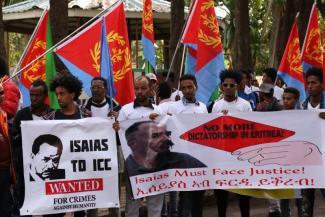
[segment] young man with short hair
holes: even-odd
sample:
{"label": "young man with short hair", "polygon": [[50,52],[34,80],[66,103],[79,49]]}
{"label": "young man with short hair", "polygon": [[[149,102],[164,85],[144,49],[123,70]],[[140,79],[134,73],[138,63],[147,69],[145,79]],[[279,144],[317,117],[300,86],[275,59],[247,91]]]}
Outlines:
{"label": "young man with short hair", "polygon": [[[240,82],[242,79],[240,72],[229,70],[225,70],[220,73],[221,88],[223,92],[223,98],[215,102],[212,109],[212,113],[221,113],[225,115],[238,112],[251,112],[252,110],[250,103],[243,99],[237,96],[237,93]],[[217,200],[218,212],[219,217],[226,217],[226,213],[227,209],[229,192],[224,190],[215,190],[214,192]],[[250,213],[250,197],[242,195],[237,194],[239,201],[239,205],[242,217],[249,217]]]}
{"label": "young man with short hair", "polygon": [[[78,99],[81,94],[82,90],[82,82],[76,77],[71,74],[67,73],[63,73],[56,76],[50,85],[50,90],[55,92],[58,100],[58,102],[61,108],[55,111],[54,120],[68,120],[79,119],[87,117],[90,117],[90,113],[79,108],[77,104]],[[85,217],[85,211],[78,211],[74,213],[74,217]],[[48,215],[58,217],[64,216],[64,213],[60,214]]]}
{"label": "young man with short hair", "polygon": [[39,79],[33,82],[30,87],[30,96],[31,106],[22,109],[18,111],[14,118],[11,139],[12,137],[12,142],[15,159],[15,168],[17,172],[17,178],[16,189],[18,204],[21,208],[22,204],[23,206],[25,189],[24,186],[24,175],[22,146],[21,127],[21,121],[40,120],[53,120],[55,111],[49,107],[46,103],[46,99],[48,95],[48,88],[45,82]]}
{"label": "young man with short hair", "polygon": [[[323,93],[323,70],[319,68],[312,68],[307,71],[305,76],[306,80],[306,84],[308,96],[304,102],[302,104],[302,108],[305,110],[315,110],[324,109],[325,107],[323,103],[324,96]],[[313,215],[314,204],[315,196],[315,189],[303,189],[302,192],[302,216],[305,217],[312,217]],[[325,200],[325,189],[320,189],[323,197]]]}
{"label": "young man with short hair", "polygon": [[[299,109],[299,102],[300,94],[299,90],[293,87],[288,87],[284,89],[283,98],[283,109],[286,110],[292,110]],[[289,199],[281,199],[280,201],[281,217],[290,217],[291,213],[290,212]],[[298,213],[298,217],[301,217],[301,199],[299,198],[296,199],[296,204]]]}
{"label": "young man with short hair", "polygon": [[[197,83],[195,76],[190,74],[186,74],[188,75],[183,75],[180,79],[180,90],[182,91],[183,95],[182,99],[173,103],[169,108],[168,113],[172,114],[195,114],[208,113],[205,104],[204,104],[196,99]],[[203,207],[204,191],[192,191],[188,192],[180,192],[179,194],[178,217],[187,217],[191,215],[193,217],[202,217],[203,211]]]}

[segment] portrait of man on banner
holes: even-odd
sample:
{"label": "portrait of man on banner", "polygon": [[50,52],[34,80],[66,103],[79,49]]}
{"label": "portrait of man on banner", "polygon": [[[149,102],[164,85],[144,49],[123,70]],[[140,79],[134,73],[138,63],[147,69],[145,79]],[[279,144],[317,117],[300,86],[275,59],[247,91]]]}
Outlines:
{"label": "portrait of man on banner", "polygon": [[50,134],[44,134],[37,137],[34,141],[32,147],[31,159],[29,175],[31,181],[43,181],[50,180],[65,179],[65,170],[58,168],[61,156],[63,149],[63,145],[61,140],[57,136]]}
{"label": "portrait of man on banner", "polygon": [[126,165],[129,177],[133,176],[155,172],[170,169],[199,168],[206,167],[206,165],[199,160],[188,154],[174,152],[170,151],[175,144],[170,140],[171,132],[167,130],[166,126],[152,121],[140,121],[142,122],[137,122],[128,127],[125,132],[125,136],[128,146],[131,150],[131,154],[126,159]]}

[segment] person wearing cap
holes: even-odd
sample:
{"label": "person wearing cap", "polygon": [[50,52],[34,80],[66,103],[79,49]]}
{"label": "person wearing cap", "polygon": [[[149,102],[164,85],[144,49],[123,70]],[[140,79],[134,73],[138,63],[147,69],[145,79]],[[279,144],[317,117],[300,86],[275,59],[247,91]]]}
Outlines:
{"label": "person wearing cap", "polygon": [[277,99],[277,98],[274,97],[274,85],[266,83],[262,83],[260,87],[259,93],[260,99],[260,103],[257,104],[256,111],[278,111],[282,110],[282,106]]}
{"label": "person wearing cap", "polygon": [[263,83],[268,84],[275,85],[275,86],[274,87],[273,96],[282,104],[283,89],[276,85],[274,84],[276,83],[277,75],[277,70],[273,68],[267,68],[263,70],[263,75],[262,79]]}
{"label": "person wearing cap", "polygon": [[157,102],[156,96],[158,87],[157,76],[153,73],[149,73],[145,75],[147,76],[145,77],[148,77],[150,81],[151,85],[151,89],[150,96],[149,98],[152,103],[152,104],[156,104]]}
{"label": "person wearing cap", "polygon": [[[274,85],[267,83],[262,83],[259,89],[260,103],[257,104],[256,111],[263,112],[279,111],[283,109],[282,105],[279,102],[275,96],[274,98]],[[278,217],[281,215],[280,210],[280,200],[270,199],[269,202],[269,212],[268,217]]]}

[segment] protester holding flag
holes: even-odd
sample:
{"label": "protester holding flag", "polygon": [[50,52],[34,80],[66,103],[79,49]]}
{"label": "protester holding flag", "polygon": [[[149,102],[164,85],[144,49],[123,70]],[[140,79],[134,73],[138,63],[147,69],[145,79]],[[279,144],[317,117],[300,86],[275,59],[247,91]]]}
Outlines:
{"label": "protester holding flag", "polygon": [[29,92],[30,94],[30,98],[31,106],[24,108],[17,112],[14,118],[11,138],[12,138],[13,151],[15,158],[15,168],[17,172],[17,177],[16,190],[18,198],[16,197],[19,207],[23,206],[25,189],[24,182],[23,159],[22,147],[21,126],[21,121],[38,120],[50,120],[54,118],[54,111],[46,104],[46,100],[48,96],[48,88],[46,84],[43,80],[40,79],[35,81],[31,84]]}
{"label": "protester holding flag", "polygon": [[[236,71],[225,70],[220,73],[221,87],[223,94],[224,98],[215,102],[212,109],[212,113],[217,113],[226,115],[235,112],[251,112],[252,110],[251,106],[249,102],[237,96],[237,91],[240,84],[241,79],[241,74]],[[217,199],[218,213],[219,217],[226,217],[227,208],[228,204],[228,198],[229,192],[224,190],[215,190],[214,192]],[[250,197],[238,194],[237,195],[239,199],[240,212],[242,217],[249,217],[250,213]]]}
{"label": "protester holding flag", "polygon": [[[150,102],[150,94],[152,89],[150,80],[147,76],[142,76],[137,78],[135,82],[135,89],[136,99],[131,103],[124,105],[120,111],[118,117],[118,121],[113,124],[113,128],[117,131],[119,130],[119,121],[122,121],[130,119],[144,118],[148,118],[153,119],[158,116],[162,114],[159,108],[155,105]],[[160,217],[161,212],[163,204],[164,194],[160,194],[158,195],[150,196],[146,198],[147,200],[148,216],[153,217]],[[131,190],[127,188],[126,203],[125,217],[139,217],[139,212],[140,204],[141,200],[134,200],[131,194]]]}
{"label": "protester holding flag", "polygon": [[[323,102],[324,97],[323,92],[323,70],[319,68],[315,68],[313,67],[308,70],[305,77],[306,77],[306,81],[307,93],[308,96],[304,102],[303,101],[302,108],[305,110],[315,110],[324,109],[325,107],[324,103]],[[302,192],[302,216],[313,216],[314,203],[315,197],[315,189],[303,189]],[[323,197],[325,200],[325,189],[320,189]]]}

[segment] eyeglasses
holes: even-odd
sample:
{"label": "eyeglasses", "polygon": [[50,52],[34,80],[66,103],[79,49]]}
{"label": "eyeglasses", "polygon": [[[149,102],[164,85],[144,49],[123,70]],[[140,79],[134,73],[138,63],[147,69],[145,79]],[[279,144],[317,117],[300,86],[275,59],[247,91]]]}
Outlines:
{"label": "eyeglasses", "polygon": [[237,86],[237,84],[234,84],[222,83],[222,86],[225,88],[233,88]]}

